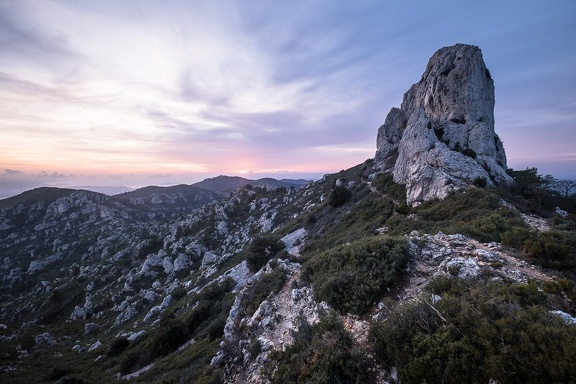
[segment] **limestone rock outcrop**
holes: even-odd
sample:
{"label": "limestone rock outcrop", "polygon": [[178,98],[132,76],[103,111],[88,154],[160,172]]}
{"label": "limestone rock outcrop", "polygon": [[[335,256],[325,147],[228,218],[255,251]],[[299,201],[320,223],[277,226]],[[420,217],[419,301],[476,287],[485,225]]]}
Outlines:
{"label": "limestone rock outcrop", "polygon": [[407,203],[413,205],[436,198],[443,198],[452,190],[483,180],[489,185],[511,182],[511,178],[506,172],[506,157],[503,145],[494,129],[494,83],[482,57],[481,50],[476,46],[457,44],[439,50],[432,56],[420,81],[412,86],[405,94],[400,108],[392,108],[378,132],[376,158],[384,171],[392,173],[396,182],[407,185]]}

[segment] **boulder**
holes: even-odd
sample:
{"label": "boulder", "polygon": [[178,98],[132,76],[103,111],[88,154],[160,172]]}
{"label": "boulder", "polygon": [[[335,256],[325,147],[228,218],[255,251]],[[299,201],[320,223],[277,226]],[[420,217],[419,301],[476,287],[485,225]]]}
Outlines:
{"label": "boulder", "polygon": [[46,332],[46,333],[39,334],[34,337],[35,345],[39,347],[45,347],[54,345],[56,342],[50,334]]}
{"label": "boulder", "polygon": [[88,352],[94,351],[102,346],[102,343],[98,340],[90,346],[88,350]]}

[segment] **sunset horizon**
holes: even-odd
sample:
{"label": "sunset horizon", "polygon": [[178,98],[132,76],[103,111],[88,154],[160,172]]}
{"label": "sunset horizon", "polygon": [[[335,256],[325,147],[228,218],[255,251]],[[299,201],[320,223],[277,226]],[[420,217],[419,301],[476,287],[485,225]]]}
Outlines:
{"label": "sunset horizon", "polygon": [[[56,1],[8,1],[0,5],[0,44],[3,50],[0,66],[0,199],[40,186],[141,187],[147,185],[189,184],[222,174],[241,177],[314,178],[357,165],[374,156],[376,134],[390,108],[400,106],[404,92],[419,79],[428,57],[439,48],[462,42],[480,47],[496,86],[495,129],[505,145],[509,168],[520,169],[536,167],[540,173],[563,179],[576,179],[576,92],[574,83],[576,63],[575,4],[562,0],[557,7],[513,1],[504,6],[497,2],[462,7],[450,0],[437,5],[419,1],[418,7],[369,1],[365,3],[298,2],[287,4],[216,2],[94,2]],[[433,22],[449,16],[449,26]]]}

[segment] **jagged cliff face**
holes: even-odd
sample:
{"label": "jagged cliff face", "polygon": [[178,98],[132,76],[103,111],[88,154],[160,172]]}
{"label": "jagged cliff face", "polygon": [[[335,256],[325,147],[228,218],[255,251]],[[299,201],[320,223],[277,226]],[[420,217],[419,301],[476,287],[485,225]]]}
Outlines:
{"label": "jagged cliff face", "polygon": [[484,179],[489,185],[512,181],[506,173],[506,157],[503,145],[494,129],[494,83],[486,66],[480,48],[470,45],[459,44],[440,49],[432,56],[420,81],[412,86],[405,94],[400,108],[392,108],[378,132],[376,158],[384,170],[392,173],[396,182],[407,185],[407,202],[412,205],[435,198],[444,198],[450,191],[469,184],[475,180]]}

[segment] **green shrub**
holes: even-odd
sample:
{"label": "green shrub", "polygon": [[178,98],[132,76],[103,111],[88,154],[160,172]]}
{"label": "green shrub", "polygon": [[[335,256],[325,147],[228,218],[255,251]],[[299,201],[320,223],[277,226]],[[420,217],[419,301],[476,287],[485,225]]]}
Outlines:
{"label": "green shrub", "polygon": [[144,244],[140,249],[138,255],[141,258],[146,256],[149,254],[155,253],[162,249],[163,245],[163,239],[157,236],[151,236],[150,239],[147,239]]}
{"label": "green shrub", "polygon": [[179,286],[171,292],[171,295],[174,300],[179,300],[185,296],[186,296],[187,292],[185,288],[181,286]]}
{"label": "green shrub", "polygon": [[277,266],[270,272],[263,274],[252,286],[245,294],[243,299],[242,306],[247,316],[252,316],[258,308],[261,303],[272,293],[278,293],[287,281],[287,272],[282,268]]}
{"label": "green shrub", "polygon": [[372,186],[379,192],[383,194],[386,194],[392,198],[398,200],[402,202],[406,202],[406,190],[405,186],[395,183],[393,179],[393,175],[390,173],[384,173],[377,176],[372,182]]}
{"label": "green shrub", "polygon": [[91,383],[82,377],[77,375],[69,375],[61,378],[57,381],[56,380],[55,384],[88,384]]}
{"label": "green shrub", "polygon": [[70,374],[71,373],[69,369],[68,368],[64,368],[60,366],[56,366],[58,367],[52,367],[52,368],[46,377],[47,382],[48,381],[55,381],[60,379]]}
{"label": "green shrub", "polygon": [[409,259],[408,247],[405,240],[387,237],[376,237],[368,240],[359,240],[350,244],[330,249],[313,256],[304,264],[304,276],[311,279],[318,300],[323,300],[327,302],[339,311],[361,314],[368,310],[373,303],[381,298],[387,289],[395,284],[406,267]]}
{"label": "green shrub", "polygon": [[191,311],[185,316],[183,321],[190,336],[198,337],[206,329],[208,329],[207,333],[211,340],[219,336],[218,331],[222,318],[226,318],[233,301],[233,295],[229,293],[235,286],[234,279],[228,278],[219,283],[213,283],[203,288],[197,295],[198,301]]}
{"label": "green shrub", "polygon": [[546,281],[543,288],[546,293],[554,295],[560,295],[563,302],[567,296],[573,304],[576,300],[576,281],[565,278],[559,278],[554,280]]}
{"label": "green shrub", "polygon": [[486,178],[480,177],[478,177],[473,180],[473,184],[478,187],[482,188],[486,187],[487,183],[487,182]]}
{"label": "green shrub", "polygon": [[0,361],[12,361],[16,360],[18,356],[18,352],[15,346],[9,344],[5,342],[1,342],[3,343],[0,343]]}
{"label": "green shrub", "polygon": [[328,200],[328,204],[334,208],[340,207],[346,203],[352,196],[352,192],[347,188],[343,186],[335,186],[330,195]]}
{"label": "green shrub", "polygon": [[112,342],[107,353],[108,356],[116,356],[123,352],[130,344],[129,340],[125,337],[116,337]]}
{"label": "green shrub", "polygon": [[36,344],[34,337],[30,334],[28,333],[23,336],[21,343],[21,347],[23,350],[27,350],[28,352],[32,352],[33,348]]}
{"label": "green shrub", "polygon": [[319,250],[325,250],[333,247],[339,245],[369,237],[373,237],[377,229],[383,226],[388,218],[392,216],[394,211],[394,205],[390,198],[385,198],[375,193],[371,193],[366,196],[358,203],[350,206],[350,210],[342,217],[334,218],[334,211],[323,213],[328,217],[322,217],[318,215],[318,224],[315,231],[317,234],[307,240],[305,249],[303,253],[309,254]]}
{"label": "green shrub", "polygon": [[246,257],[247,266],[251,272],[256,272],[266,264],[271,259],[277,255],[285,246],[276,236],[267,234],[265,235],[260,235],[255,237],[248,248],[248,254]]}
{"label": "green shrub", "polygon": [[404,200],[394,208],[396,213],[404,215],[408,213],[409,212],[409,208],[405,200]]}
{"label": "green shrub", "polygon": [[227,313],[224,313],[224,316],[220,316],[215,320],[210,323],[207,329],[207,332],[209,340],[212,341],[217,339],[224,335],[224,328],[226,323],[227,317]]}
{"label": "green shrub", "polygon": [[165,321],[161,321],[160,327],[153,337],[151,345],[152,347],[152,354],[156,357],[167,355],[175,350],[183,344],[189,339],[189,334],[186,325],[179,319],[166,319]]}
{"label": "green shrub", "polygon": [[147,350],[133,350],[126,355],[122,360],[120,364],[120,373],[123,375],[129,374],[138,370],[148,365],[153,361],[153,357],[151,352]]}
{"label": "green shrub", "polygon": [[473,211],[479,212],[488,211],[492,212],[500,208],[500,197],[483,189],[472,188],[459,190],[451,194],[444,199],[439,201],[431,201],[420,204],[417,208],[416,212],[422,219],[437,222],[458,218],[461,215]]}
{"label": "green shrub", "polygon": [[406,305],[392,313],[383,321],[374,323],[369,332],[374,344],[377,359],[385,366],[396,366],[402,382],[452,383],[471,382],[487,382],[491,379],[501,382],[535,383],[548,382],[571,382],[576,380],[576,367],[571,363],[576,356],[576,335],[572,326],[549,314],[546,306],[546,297],[535,284],[486,284],[481,281],[464,281],[452,278],[442,278],[432,282],[427,290],[441,295],[441,300],[433,304],[424,297],[419,301]]}
{"label": "green shrub", "polygon": [[524,241],[522,248],[525,256],[529,262],[548,268],[572,274],[576,273],[576,233],[565,231],[545,231],[531,237]]}
{"label": "green shrub", "polygon": [[534,239],[537,235],[536,231],[530,229],[525,227],[513,227],[504,232],[501,238],[502,244],[508,246],[516,248],[521,249],[523,245],[526,241],[530,239]]}
{"label": "green shrub", "polygon": [[474,159],[477,157],[477,153],[473,150],[469,148],[463,148],[465,149],[461,149],[460,151],[462,154],[471,158]]}
{"label": "green shrub", "polygon": [[486,239],[481,239],[479,240],[487,242],[492,241],[500,241],[500,233],[504,233],[507,228],[507,224],[505,219],[498,213],[495,213],[488,216],[482,217],[474,221],[473,224],[474,229],[480,233],[485,235]]}
{"label": "green shrub", "polygon": [[351,337],[344,327],[338,316],[334,314],[323,314],[319,323],[311,326],[305,322],[302,322],[294,343],[283,352],[276,353],[275,357],[278,362],[278,366],[274,379],[275,383],[312,383],[316,384],[331,383],[366,383],[374,381],[369,369],[369,361],[365,354],[356,347]]}

